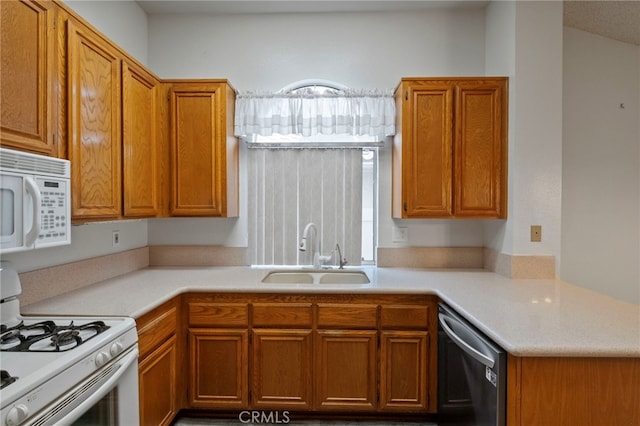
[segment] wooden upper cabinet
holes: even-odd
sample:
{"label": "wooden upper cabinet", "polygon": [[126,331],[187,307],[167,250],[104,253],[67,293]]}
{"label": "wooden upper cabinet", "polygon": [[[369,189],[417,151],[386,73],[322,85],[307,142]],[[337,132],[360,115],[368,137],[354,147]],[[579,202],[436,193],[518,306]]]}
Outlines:
{"label": "wooden upper cabinet", "polygon": [[238,148],[237,140],[233,135],[233,117],[235,93],[232,87],[224,81],[175,81],[170,92],[171,171],[171,194],[170,213],[174,216],[205,216],[232,217],[238,215]]}
{"label": "wooden upper cabinet", "polygon": [[403,148],[406,157],[400,167],[402,171],[403,187],[405,194],[402,204],[403,217],[448,216],[452,214],[452,171],[451,167],[452,157],[452,109],[453,87],[445,83],[428,85],[414,85],[407,87],[403,95],[402,107],[406,107],[406,115],[403,110],[402,120]]}
{"label": "wooden upper cabinet", "polygon": [[120,80],[120,60],[117,51],[85,26],[70,19],[67,23],[68,27],[67,58],[68,63],[69,141],[69,156],[72,166],[72,219],[101,218],[115,218],[121,215],[121,147],[120,120],[121,113],[120,100],[121,87]]}
{"label": "wooden upper cabinet", "polygon": [[395,218],[439,218],[458,217],[481,218],[506,218],[507,156],[507,78],[497,78],[416,79],[402,79],[396,93],[396,100],[399,131],[394,140],[393,155],[393,178],[392,213]]}
{"label": "wooden upper cabinet", "polygon": [[0,144],[5,147],[19,149],[52,156],[58,156],[53,128],[53,84],[55,53],[54,9],[51,2],[33,0],[27,1],[0,1],[0,37],[2,44],[0,51],[1,62],[0,71]]}
{"label": "wooden upper cabinet", "polygon": [[124,59],[122,63],[122,126],[123,136],[122,140],[123,182],[123,215],[130,217],[152,217],[157,215],[159,211],[159,166],[157,131],[158,119],[157,96],[159,81],[141,67]]}
{"label": "wooden upper cabinet", "polygon": [[476,81],[461,81],[456,83],[455,118],[456,122],[453,147],[454,155],[454,175],[453,179],[455,183],[454,210],[456,216],[506,218],[507,178],[507,79],[484,79]]}

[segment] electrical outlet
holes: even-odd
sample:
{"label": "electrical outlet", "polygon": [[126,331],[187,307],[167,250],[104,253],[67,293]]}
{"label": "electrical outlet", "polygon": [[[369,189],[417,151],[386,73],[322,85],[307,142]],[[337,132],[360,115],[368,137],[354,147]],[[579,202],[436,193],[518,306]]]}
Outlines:
{"label": "electrical outlet", "polygon": [[120,233],[118,230],[114,230],[112,234],[112,246],[115,247],[119,245],[120,243]]}
{"label": "electrical outlet", "polygon": [[392,242],[397,243],[408,243],[408,229],[409,228],[405,227],[394,226],[392,230]]}
{"label": "electrical outlet", "polygon": [[541,225],[531,225],[530,237],[530,241],[533,242],[541,242],[542,240],[542,229]]}

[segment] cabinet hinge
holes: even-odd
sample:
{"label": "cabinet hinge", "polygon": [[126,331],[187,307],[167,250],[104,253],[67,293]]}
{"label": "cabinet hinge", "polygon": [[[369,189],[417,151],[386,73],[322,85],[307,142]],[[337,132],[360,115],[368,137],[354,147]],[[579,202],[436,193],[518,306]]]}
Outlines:
{"label": "cabinet hinge", "polygon": [[57,27],[57,20],[55,19],[53,19],[53,29],[56,29]]}
{"label": "cabinet hinge", "polygon": [[409,99],[409,94],[407,89],[405,92],[405,100],[408,101]]}
{"label": "cabinet hinge", "polygon": [[406,212],[408,211],[407,202],[404,202],[403,205],[404,211]]}

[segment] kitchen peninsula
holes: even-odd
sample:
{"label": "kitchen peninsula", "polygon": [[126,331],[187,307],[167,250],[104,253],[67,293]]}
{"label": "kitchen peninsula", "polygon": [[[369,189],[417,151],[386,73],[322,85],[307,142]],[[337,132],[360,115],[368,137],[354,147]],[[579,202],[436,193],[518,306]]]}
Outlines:
{"label": "kitchen peninsula", "polygon": [[[371,279],[371,284],[267,284],[260,282],[269,269],[242,267],[150,267],[23,307],[23,313],[33,315],[51,313],[109,315],[124,315],[140,319],[162,305],[170,304],[176,310],[175,319],[178,334],[185,327],[180,298],[188,294],[207,296],[215,300],[216,295],[351,295],[431,295],[443,300],[488,336],[509,352],[508,377],[508,424],[543,424],[554,416],[562,415],[562,408],[550,405],[559,401],[567,404],[566,423],[598,421],[605,411],[609,417],[617,415],[636,420],[640,418],[640,388],[636,385],[640,380],[640,306],[619,301],[557,280],[514,280],[483,270],[440,270],[393,268],[363,268]],[[609,391],[619,396],[614,400],[601,400]],[[183,362],[189,358],[184,354],[178,354],[177,359]],[[178,344],[178,351],[185,350]]]}

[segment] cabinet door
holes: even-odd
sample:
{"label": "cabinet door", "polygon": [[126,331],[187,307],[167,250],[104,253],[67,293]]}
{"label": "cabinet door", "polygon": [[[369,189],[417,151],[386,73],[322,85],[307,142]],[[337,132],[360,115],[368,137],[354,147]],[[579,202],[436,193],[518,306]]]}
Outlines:
{"label": "cabinet door", "polygon": [[171,91],[171,115],[172,175],[171,214],[175,216],[225,216],[226,191],[225,142],[224,122],[220,119],[224,115],[225,101],[223,85],[215,84],[175,83]]}
{"label": "cabinet door", "polygon": [[252,378],[252,390],[253,408],[304,410],[312,409],[312,395],[311,374],[312,370],[311,343],[311,330],[253,329]]}
{"label": "cabinet door", "polygon": [[139,363],[140,425],[169,425],[177,413],[176,394],[177,387],[176,362],[177,345],[175,335]]}
{"label": "cabinet door", "polygon": [[83,26],[68,20],[68,64],[69,132],[69,158],[72,164],[72,217],[76,219],[89,218],[110,218],[119,217],[121,210],[121,180],[120,89],[120,61],[115,51],[103,40]]}
{"label": "cabinet door", "polygon": [[244,409],[248,407],[248,330],[226,329],[195,329],[189,329],[190,349],[190,364],[189,395],[191,407],[197,408]]}
{"label": "cabinet door", "polygon": [[54,11],[50,1],[0,1],[0,39],[2,40],[0,74],[0,126],[1,130],[0,143],[6,147],[31,151],[47,155],[57,155],[53,131],[52,90],[52,81],[54,74],[54,46],[55,34],[53,28]]}
{"label": "cabinet door", "polygon": [[402,167],[403,217],[449,217],[452,213],[452,170],[451,166],[452,152],[452,112],[453,86],[445,83],[435,83],[427,85],[411,84],[405,91],[404,97],[403,128]]}
{"label": "cabinet door", "polygon": [[507,107],[506,102],[507,96],[506,79],[480,79],[476,81],[461,81],[457,83],[455,107],[456,124],[454,138],[454,180],[455,184],[454,209],[456,216],[502,218],[506,217],[506,203]]}
{"label": "cabinet door", "polygon": [[317,334],[315,374],[316,392],[316,408],[320,410],[348,411],[365,410],[372,410],[376,409],[377,383],[376,379],[377,363],[377,331],[371,330],[317,330]]}
{"label": "cabinet door", "polygon": [[387,411],[422,411],[426,409],[428,400],[427,383],[427,375],[429,351],[428,344],[428,333],[424,331],[383,331],[381,339],[380,401],[381,409]]}
{"label": "cabinet door", "polygon": [[145,217],[157,216],[159,209],[159,188],[158,167],[159,163],[157,141],[157,94],[158,80],[138,66],[123,60],[122,66],[123,98],[122,106],[123,110],[123,185],[124,201],[123,212],[124,216]]}

